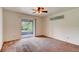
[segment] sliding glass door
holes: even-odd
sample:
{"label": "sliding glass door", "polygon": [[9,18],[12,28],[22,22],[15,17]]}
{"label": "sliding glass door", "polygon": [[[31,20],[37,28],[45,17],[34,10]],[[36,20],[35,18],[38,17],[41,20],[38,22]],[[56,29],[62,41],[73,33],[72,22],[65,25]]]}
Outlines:
{"label": "sliding glass door", "polygon": [[33,20],[29,20],[23,19],[21,22],[21,28],[22,26],[21,31],[22,38],[27,38],[25,37],[33,36],[34,31],[33,33],[34,24],[33,26]]}

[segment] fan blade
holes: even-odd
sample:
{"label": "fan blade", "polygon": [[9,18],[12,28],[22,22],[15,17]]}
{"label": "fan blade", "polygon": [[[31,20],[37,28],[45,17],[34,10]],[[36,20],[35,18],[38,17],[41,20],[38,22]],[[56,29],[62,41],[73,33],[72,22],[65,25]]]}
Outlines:
{"label": "fan blade", "polygon": [[43,11],[41,12],[47,13],[49,11]]}
{"label": "fan blade", "polygon": [[38,10],[32,9],[33,11],[37,11]]}
{"label": "fan blade", "polygon": [[37,12],[32,12],[35,13]]}

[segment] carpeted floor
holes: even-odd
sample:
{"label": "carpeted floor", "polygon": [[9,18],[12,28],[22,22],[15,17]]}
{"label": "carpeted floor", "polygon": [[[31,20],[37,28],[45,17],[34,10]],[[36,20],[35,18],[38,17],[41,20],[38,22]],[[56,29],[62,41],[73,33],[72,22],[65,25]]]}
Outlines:
{"label": "carpeted floor", "polygon": [[68,43],[54,39],[43,37],[30,37],[32,38],[27,38],[15,41],[9,42],[4,43],[2,50],[2,52],[70,52],[74,51],[75,52],[79,51],[79,46]]}

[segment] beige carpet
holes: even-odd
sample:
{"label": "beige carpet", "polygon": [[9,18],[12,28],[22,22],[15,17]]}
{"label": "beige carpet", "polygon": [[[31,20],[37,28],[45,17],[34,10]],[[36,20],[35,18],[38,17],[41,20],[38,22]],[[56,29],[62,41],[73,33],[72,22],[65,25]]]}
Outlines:
{"label": "beige carpet", "polygon": [[30,37],[32,38],[27,38],[15,41],[9,42],[4,43],[2,51],[5,52],[61,52],[59,51],[63,52],[64,51],[65,52],[70,51],[68,52],[75,51],[79,51],[79,46],[78,46],[68,43],[54,39],[43,37]]}

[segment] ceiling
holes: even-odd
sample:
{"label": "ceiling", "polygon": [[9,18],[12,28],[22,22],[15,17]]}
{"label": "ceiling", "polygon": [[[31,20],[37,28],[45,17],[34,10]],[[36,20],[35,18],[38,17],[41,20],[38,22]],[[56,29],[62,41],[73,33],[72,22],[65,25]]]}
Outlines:
{"label": "ceiling", "polygon": [[32,12],[34,11],[32,9],[36,8],[34,7],[4,7],[5,10],[8,10],[21,13],[32,15],[37,16],[48,16],[52,14],[54,14],[68,10],[75,8],[76,7],[45,7],[45,8],[48,12],[49,13],[45,13],[38,15],[40,14],[36,14]]}

